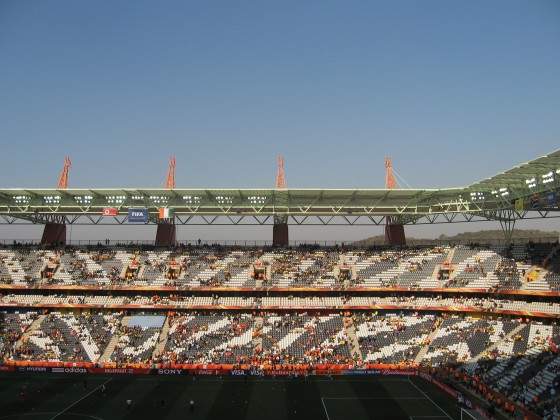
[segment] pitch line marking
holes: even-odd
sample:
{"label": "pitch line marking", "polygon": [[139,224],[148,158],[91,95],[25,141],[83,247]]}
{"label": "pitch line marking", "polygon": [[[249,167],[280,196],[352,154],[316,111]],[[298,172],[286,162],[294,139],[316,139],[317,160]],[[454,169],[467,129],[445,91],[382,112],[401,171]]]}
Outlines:
{"label": "pitch line marking", "polygon": [[449,416],[447,412],[446,412],[437,404],[423,391],[415,384],[413,383],[415,382],[410,381],[411,384],[420,392],[429,400],[441,411],[446,415],[444,416],[452,420],[452,417]]}
{"label": "pitch line marking", "polygon": [[54,420],[54,419],[62,414],[67,411],[75,405],[77,404],[84,399],[88,397],[99,389],[104,385],[111,381],[113,379],[111,378],[103,383],[93,390],[63,410],[51,418],[50,420]]}
{"label": "pitch line marking", "polygon": [[[51,412],[37,412],[35,413],[25,413],[13,415],[4,416],[0,417],[0,419],[7,419],[16,417],[18,418],[22,416],[27,416],[46,415],[59,414],[61,413]],[[75,416],[85,417],[97,420],[104,420],[101,418],[89,415],[77,413],[66,413]]]}
{"label": "pitch line marking", "polygon": [[394,400],[423,400],[427,398],[423,397],[392,397],[388,396],[390,397],[324,397],[321,399],[330,400],[389,400],[387,399]]}
{"label": "pitch line marking", "polygon": [[326,406],[324,400],[324,398],[321,398],[321,399],[325,413],[327,420],[330,420]]}

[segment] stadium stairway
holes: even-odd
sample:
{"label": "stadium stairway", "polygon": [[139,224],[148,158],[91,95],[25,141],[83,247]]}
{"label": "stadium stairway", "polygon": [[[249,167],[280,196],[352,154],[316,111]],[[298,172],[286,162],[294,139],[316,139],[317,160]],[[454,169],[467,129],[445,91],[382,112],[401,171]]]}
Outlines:
{"label": "stadium stairway", "polygon": [[168,332],[170,331],[171,327],[168,322],[168,318],[166,316],[166,319],[162,328],[162,330],[159,336],[159,340],[152,353],[152,358],[155,355],[159,354],[163,351],[168,340],[169,336]]}
{"label": "stadium stairway", "polygon": [[515,335],[526,325],[521,323],[517,326],[508,334],[502,339],[497,341],[485,350],[485,352],[479,354],[472,358],[467,362],[471,363],[475,363],[484,356],[485,353],[490,352],[491,352],[497,348],[503,343],[506,338],[510,338],[515,336]]}
{"label": "stadium stairway", "polygon": [[[118,343],[120,336],[120,335],[117,331],[117,333],[113,335],[106,348],[104,352],[98,360],[102,362],[108,361],[113,352],[114,352],[114,348]],[[123,317],[121,322],[121,326],[127,326],[130,321],[132,317],[130,316],[127,316]]]}
{"label": "stadium stairway", "polygon": [[447,255],[447,261],[449,261],[452,265],[452,263],[454,256],[456,248],[455,249],[454,247],[450,249]]}
{"label": "stadium stairway", "polygon": [[35,279],[39,279],[39,284],[43,285],[46,284],[46,279],[42,277],[42,273],[46,270],[47,266],[47,264],[48,263],[44,262],[35,275]]}
{"label": "stadium stairway", "polygon": [[[340,267],[345,265],[349,265],[346,262],[346,255],[343,253],[342,252],[339,256],[338,263],[336,263],[333,267],[333,276],[337,279],[339,278],[340,272]],[[356,278],[354,277],[352,276],[352,278]]]}
{"label": "stadium stairway", "polygon": [[534,281],[527,281],[524,279],[520,279],[523,283],[520,290],[539,291],[551,291],[550,286],[546,281],[545,277],[548,272],[548,270],[543,269],[539,271],[539,273]]}
{"label": "stadium stairway", "polygon": [[351,318],[345,318],[345,322],[349,322],[348,323],[345,329],[346,331],[346,335],[348,342],[348,347],[353,358],[355,353],[359,360],[363,360],[363,356],[361,352],[358,337],[357,337],[355,325],[353,323]]}
{"label": "stadium stairway", "polygon": [[333,276],[338,279],[340,274],[340,267],[339,265],[335,265],[333,268]]}
{"label": "stadium stairway", "polygon": [[[262,349],[262,344],[263,340],[262,335],[259,334],[254,337],[252,341],[253,349]],[[255,318],[254,330],[257,331],[262,331],[263,325],[263,317],[259,316]]]}
{"label": "stadium stairway", "polygon": [[[433,280],[424,280],[423,283],[428,287],[432,287],[443,288],[445,284],[446,280],[442,279],[438,279],[439,271],[443,265],[443,263],[439,264],[436,264],[433,270],[431,278]],[[447,261],[451,261],[455,253],[455,248],[451,248],[448,252],[446,258]]]}
{"label": "stadium stairway", "polygon": [[350,266],[351,270],[351,278],[355,280],[357,277],[357,270],[355,264],[351,264]]}
{"label": "stadium stairway", "polygon": [[[420,365],[421,363],[428,351],[430,346],[428,345],[423,345],[416,357],[414,361],[415,365]],[[437,335],[439,328],[437,328],[430,332],[430,333],[427,338],[427,340],[428,338],[430,343],[432,343]]]}
{"label": "stadium stairway", "polygon": [[443,288],[444,286],[445,280],[443,279],[438,279],[437,277],[440,269],[442,265],[437,263],[433,270],[432,277],[430,278],[438,280],[437,281],[437,288]]}
{"label": "stadium stairway", "polygon": [[42,322],[46,317],[46,315],[40,315],[37,319],[33,321],[33,322],[27,330],[18,341],[14,347],[15,348],[16,348],[22,345],[24,340],[27,340],[34,331],[39,327]]}

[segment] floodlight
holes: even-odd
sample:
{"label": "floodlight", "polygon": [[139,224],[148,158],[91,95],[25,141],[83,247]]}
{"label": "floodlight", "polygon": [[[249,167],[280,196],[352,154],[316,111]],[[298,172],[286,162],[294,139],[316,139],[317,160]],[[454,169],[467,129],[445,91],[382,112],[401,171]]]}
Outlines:
{"label": "floodlight", "polygon": [[554,181],[554,174],[551,170],[549,173],[542,175],[542,183],[545,184],[549,183]]}

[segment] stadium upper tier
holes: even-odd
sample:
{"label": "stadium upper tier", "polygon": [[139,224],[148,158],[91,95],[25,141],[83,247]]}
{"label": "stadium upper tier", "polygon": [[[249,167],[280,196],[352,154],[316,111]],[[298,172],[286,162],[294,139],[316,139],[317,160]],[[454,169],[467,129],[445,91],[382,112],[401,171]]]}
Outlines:
{"label": "stadium upper tier", "polygon": [[[422,220],[429,223],[454,221],[454,214],[464,215],[467,220],[476,217],[489,220],[533,217],[548,217],[549,213],[558,211],[556,196],[560,189],[560,151],[557,151],[466,187],[438,189],[190,189],[154,189],[134,188],[112,189],[42,189],[24,188],[0,190],[0,222],[13,223],[19,219],[40,223],[50,222],[52,216],[59,216],[57,223],[86,223],[90,224],[123,223],[130,220],[130,210],[147,210],[145,223],[158,223],[161,208],[173,209],[177,224],[213,224],[219,216],[225,223],[238,224],[243,221],[264,224],[276,216],[291,217],[292,222],[312,224],[311,215],[316,224],[330,224],[334,219],[352,224],[368,223],[383,224],[386,216],[399,215],[403,224],[418,223]],[[448,217],[437,218],[440,214]]]}
{"label": "stadium upper tier", "polygon": [[14,247],[0,248],[0,290],[42,289],[49,290],[117,290],[230,292],[234,291],[299,292],[349,291],[353,292],[382,291],[449,291],[533,295],[556,296],[560,286],[560,245],[547,243],[496,247],[447,247],[400,249],[345,250],[341,248],[264,248],[180,247],[163,249],[155,248],[147,250],[136,247],[115,247],[65,248],[43,249],[39,247]]}

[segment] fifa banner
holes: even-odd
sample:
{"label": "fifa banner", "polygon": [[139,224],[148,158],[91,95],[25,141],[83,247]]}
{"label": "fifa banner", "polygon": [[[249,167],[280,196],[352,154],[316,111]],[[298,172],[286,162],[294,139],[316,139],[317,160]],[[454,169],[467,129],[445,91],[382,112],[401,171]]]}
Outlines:
{"label": "fifa banner", "polygon": [[174,216],[174,209],[166,208],[160,208],[159,211],[159,217],[160,219],[165,218],[173,218]]}
{"label": "fifa banner", "polygon": [[115,208],[104,208],[102,212],[102,216],[115,216],[118,214],[118,210]]}
{"label": "fifa banner", "polygon": [[524,202],[522,198],[515,200],[514,209],[516,211],[523,211],[524,209]]}
{"label": "fifa banner", "polygon": [[147,223],[149,219],[148,218],[148,209],[128,209],[128,222],[135,223]]}
{"label": "fifa banner", "polygon": [[547,194],[547,200],[546,202],[548,207],[555,207],[557,204],[556,194],[555,192],[551,192]]}

